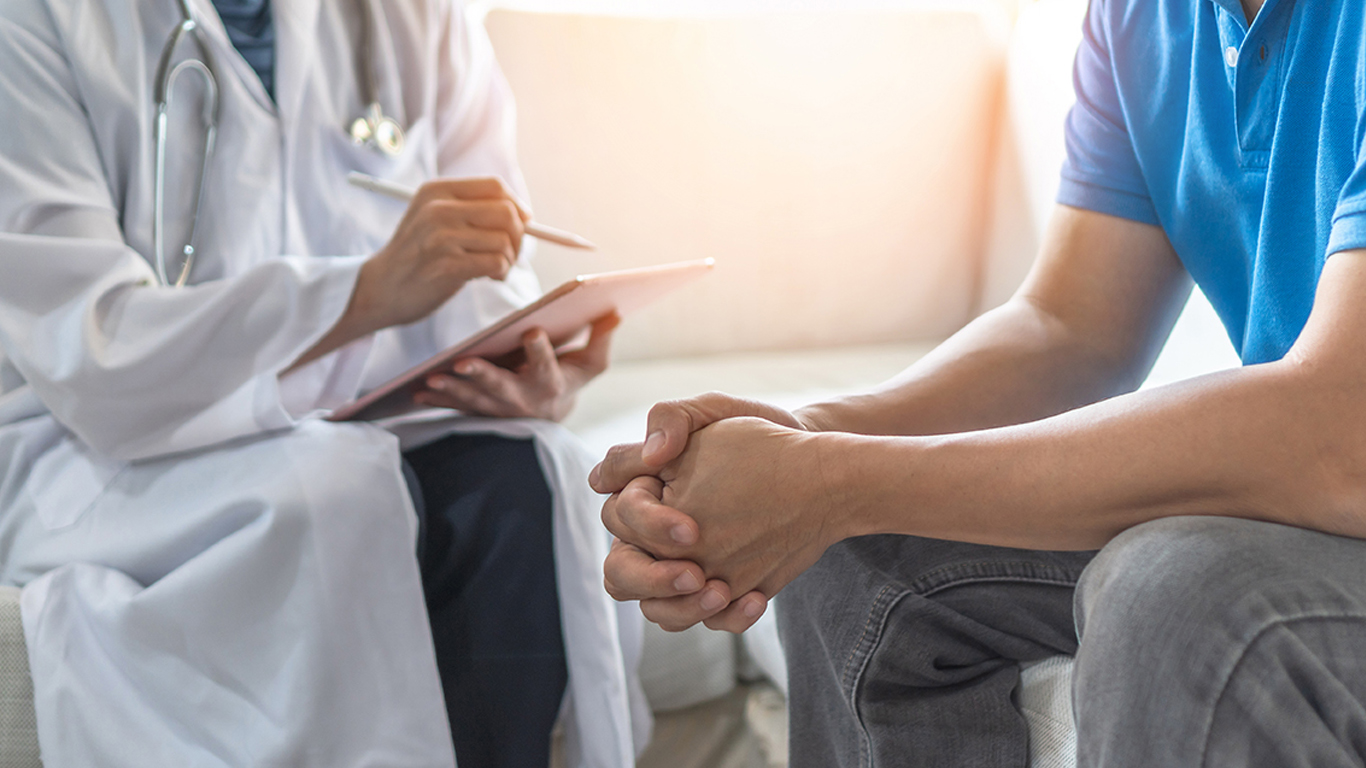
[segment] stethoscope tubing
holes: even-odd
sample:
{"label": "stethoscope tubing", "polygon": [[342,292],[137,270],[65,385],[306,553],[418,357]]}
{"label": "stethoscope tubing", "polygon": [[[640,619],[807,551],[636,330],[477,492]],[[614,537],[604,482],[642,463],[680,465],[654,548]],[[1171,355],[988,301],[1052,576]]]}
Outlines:
{"label": "stethoscope tubing", "polygon": [[[177,0],[183,19],[171,33],[162,49],[155,77],[154,175],[152,232],[156,275],[160,286],[183,287],[188,280],[195,257],[195,244],[220,118],[220,94],[211,50],[187,0]],[[170,280],[165,249],[166,158],[169,128],[169,112],[176,79],[187,70],[198,73],[206,84],[202,116],[206,129],[205,144],[188,239],[181,249],[181,267],[175,281]],[[350,132],[355,143],[371,146],[392,157],[402,151],[405,141],[403,129],[396,121],[384,115],[377,97],[377,89],[370,59],[372,28],[371,9],[365,0],[360,0],[361,30],[359,45],[360,60],[366,64],[359,73],[365,114],[352,123]],[[187,36],[200,48],[200,58],[188,58],[172,67],[175,52]]]}

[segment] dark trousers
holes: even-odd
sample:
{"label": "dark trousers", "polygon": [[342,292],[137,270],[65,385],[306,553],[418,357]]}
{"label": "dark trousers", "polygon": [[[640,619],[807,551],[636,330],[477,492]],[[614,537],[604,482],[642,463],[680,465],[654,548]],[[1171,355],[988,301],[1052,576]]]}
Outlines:
{"label": "dark trousers", "polygon": [[559,712],[567,681],[552,543],[551,496],[531,442],[486,435],[454,435],[404,454],[404,467],[419,517],[418,557],[457,759],[461,768],[544,768],[549,762],[550,733]]}

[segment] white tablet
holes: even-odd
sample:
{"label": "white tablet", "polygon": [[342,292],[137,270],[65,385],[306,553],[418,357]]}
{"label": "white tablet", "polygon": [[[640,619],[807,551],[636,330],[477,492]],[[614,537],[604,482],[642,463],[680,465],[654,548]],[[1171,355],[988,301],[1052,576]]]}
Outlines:
{"label": "white tablet", "polygon": [[450,370],[456,360],[475,356],[496,359],[521,350],[523,334],[535,328],[543,328],[557,348],[584,331],[595,320],[614,312],[623,317],[710,271],[715,260],[708,259],[581,276],[559,286],[531,304],[508,315],[363,396],[337,409],[327,418],[332,421],[371,420],[398,415],[414,409],[412,393],[425,387],[425,379],[433,373]]}

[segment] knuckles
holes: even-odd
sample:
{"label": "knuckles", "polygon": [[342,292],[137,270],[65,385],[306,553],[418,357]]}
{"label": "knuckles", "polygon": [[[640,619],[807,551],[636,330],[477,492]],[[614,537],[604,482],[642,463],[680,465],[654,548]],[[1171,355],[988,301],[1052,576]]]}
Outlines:
{"label": "knuckles", "polygon": [[624,602],[629,599],[622,591],[618,589],[616,585],[609,576],[604,576],[604,588],[611,598],[619,602]]}
{"label": "knuckles", "polygon": [[601,463],[602,467],[600,475],[600,480],[606,487],[610,487],[614,490],[619,490],[626,484],[621,477],[627,461],[628,452],[640,450],[633,444],[620,444],[610,448]]}
{"label": "knuckles", "polygon": [[510,273],[512,268],[511,262],[501,254],[494,256],[494,262],[490,266],[490,270],[485,274],[494,279],[500,281],[505,280]]}

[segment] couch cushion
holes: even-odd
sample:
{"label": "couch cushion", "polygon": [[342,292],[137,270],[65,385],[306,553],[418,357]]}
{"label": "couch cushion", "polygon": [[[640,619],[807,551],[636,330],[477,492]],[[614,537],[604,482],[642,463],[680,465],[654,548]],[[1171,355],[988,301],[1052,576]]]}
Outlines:
{"label": "couch cushion", "polygon": [[41,768],[37,736],[33,689],[20,614],[19,600],[20,590],[12,587],[0,587],[0,768]]}

